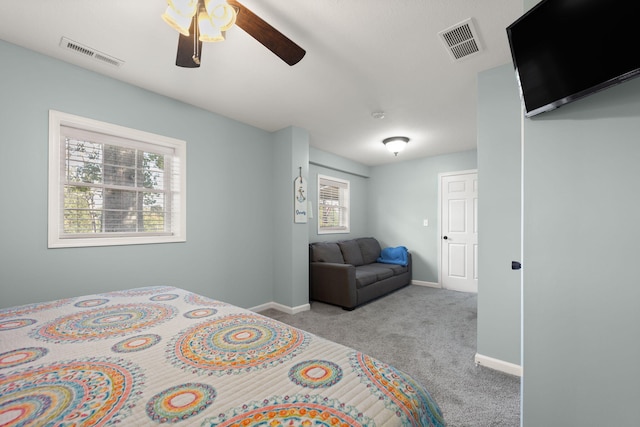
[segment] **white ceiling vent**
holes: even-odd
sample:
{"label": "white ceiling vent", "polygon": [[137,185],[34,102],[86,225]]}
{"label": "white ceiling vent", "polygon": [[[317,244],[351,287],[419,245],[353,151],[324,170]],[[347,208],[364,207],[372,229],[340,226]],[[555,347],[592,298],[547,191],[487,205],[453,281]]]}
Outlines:
{"label": "white ceiling vent", "polygon": [[82,55],[93,59],[116,67],[121,67],[124,63],[124,61],[98,51],[90,47],[81,44],[65,37],[62,37],[59,44],[63,49],[70,50]]}
{"label": "white ceiling vent", "polygon": [[470,18],[449,28],[438,33],[438,34],[445,45],[448,52],[455,61],[477,54],[481,51],[481,46],[479,41],[478,34],[474,26],[471,18]]}

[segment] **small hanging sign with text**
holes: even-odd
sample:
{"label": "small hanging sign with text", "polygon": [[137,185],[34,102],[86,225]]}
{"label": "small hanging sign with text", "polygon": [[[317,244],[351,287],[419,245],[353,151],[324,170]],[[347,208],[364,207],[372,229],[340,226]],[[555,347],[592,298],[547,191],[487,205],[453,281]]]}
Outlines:
{"label": "small hanging sign with text", "polygon": [[307,200],[307,195],[306,180],[303,180],[302,176],[300,176],[295,179],[294,184],[294,223],[307,223],[307,211],[308,207]]}

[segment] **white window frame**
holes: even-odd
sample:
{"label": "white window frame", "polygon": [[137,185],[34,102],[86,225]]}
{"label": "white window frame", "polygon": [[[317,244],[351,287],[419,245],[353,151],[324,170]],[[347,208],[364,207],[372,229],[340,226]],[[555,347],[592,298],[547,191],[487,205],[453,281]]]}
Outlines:
{"label": "white window frame", "polygon": [[[319,234],[339,234],[350,233],[350,181],[330,176],[318,174],[317,177],[317,201],[318,209],[317,232]],[[337,227],[322,227],[322,210],[324,205],[321,196],[321,182],[332,182],[337,184],[339,193],[339,207],[344,210],[344,216],[341,225]]]}
{"label": "white window frame", "polygon": [[[49,173],[48,204],[48,248],[104,246],[186,242],[186,142],[176,139],[52,110],[49,110]],[[156,234],[130,233],[99,233],[89,236],[84,234],[79,237],[69,234],[65,235],[63,222],[65,157],[64,141],[61,136],[62,127],[69,127],[83,131],[103,134],[107,138],[122,138],[132,141],[136,144],[157,149],[161,152],[171,152],[173,158],[170,189],[171,221],[167,232]]]}

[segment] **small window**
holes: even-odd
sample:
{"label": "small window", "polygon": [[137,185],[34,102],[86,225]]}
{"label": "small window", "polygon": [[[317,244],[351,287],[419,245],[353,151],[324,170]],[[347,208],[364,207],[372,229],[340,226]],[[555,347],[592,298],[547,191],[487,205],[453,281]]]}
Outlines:
{"label": "small window", "polygon": [[49,248],[179,242],[186,242],[186,142],[50,110],[49,149]]}
{"label": "small window", "polygon": [[349,233],[350,229],[350,213],[349,209],[350,195],[349,191],[350,185],[349,181],[322,175],[318,175],[318,234],[343,233]]}

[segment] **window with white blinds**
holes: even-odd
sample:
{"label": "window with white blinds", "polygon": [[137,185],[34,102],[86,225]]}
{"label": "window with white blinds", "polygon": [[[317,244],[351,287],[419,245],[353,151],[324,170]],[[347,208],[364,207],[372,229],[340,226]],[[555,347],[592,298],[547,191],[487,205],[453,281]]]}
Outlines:
{"label": "window with white blinds", "polygon": [[349,233],[350,229],[350,213],[349,209],[350,195],[350,185],[349,181],[322,175],[318,175],[318,234],[343,233]]}
{"label": "window with white blinds", "polygon": [[49,247],[96,246],[177,242],[186,241],[186,181],[186,142],[178,140],[92,120],[51,110],[50,115],[49,162]]}

